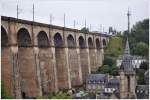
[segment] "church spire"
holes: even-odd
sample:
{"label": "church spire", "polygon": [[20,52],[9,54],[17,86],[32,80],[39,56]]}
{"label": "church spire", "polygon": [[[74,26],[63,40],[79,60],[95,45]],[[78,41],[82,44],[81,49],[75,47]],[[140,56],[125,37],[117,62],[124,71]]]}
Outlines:
{"label": "church spire", "polygon": [[124,55],[130,55],[130,50],[129,45],[128,38],[127,36],[126,44],[124,52]]}

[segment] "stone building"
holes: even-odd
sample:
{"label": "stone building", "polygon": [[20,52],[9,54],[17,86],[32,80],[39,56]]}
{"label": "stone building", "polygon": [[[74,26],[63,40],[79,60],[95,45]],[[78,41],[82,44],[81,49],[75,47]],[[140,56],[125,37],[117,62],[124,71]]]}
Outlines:
{"label": "stone building", "polygon": [[104,91],[105,87],[105,86],[108,82],[108,75],[106,74],[89,74],[86,79],[86,91],[90,93],[90,92],[93,93],[98,93]]}
{"label": "stone building", "polygon": [[137,84],[136,79],[136,74],[134,68],[132,64],[132,58],[130,54],[130,50],[128,40],[128,39],[127,37],[126,44],[126,45],[124,53],[124,58],[120,67],[120,72],[119,70],[120,78],[120,98],[134,98],[136,97],[135,90]]}
{"label": "stone building", "polygon": [[70,89],[76,86],[82,85],[85,81],[86,76],[97,69],[97,67],[101,65],[104,57],[104,52],[103,47],[108,44],[109,38],[107,35],[101,35],[103,34],[89,32],[88,34],[82,33],[78,29],[73,29],[41,23],[30,21],[18,19],[15,18],[2,16],[1,19],[1,39],[2,43],[1,56],[1,64],[2,80],[7,88],[9,93],[17,98],[21,98],[25,96],[34,97],[44,95],[50,92],[56,92],[60,90],[66,89]]}

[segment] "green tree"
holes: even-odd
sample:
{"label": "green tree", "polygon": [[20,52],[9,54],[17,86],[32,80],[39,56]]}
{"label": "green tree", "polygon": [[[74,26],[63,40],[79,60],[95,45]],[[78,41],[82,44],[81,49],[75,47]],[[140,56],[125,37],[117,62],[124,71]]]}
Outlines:
{"label": "green tree", "polygon": [[144,80],[144,76],[145,70],[143,69],[136,69],[137,80],[138,84],[145,84]]}
{"label": "green tree", "polygon": [[149,48],[147,44],[143,42],[138,42],[140,43],[137,43],[133,50],[134,52],[134,54],[147,57],[148,56],[148,52]]}
{"label": "green tree", "polygon": [[88,33],[89,31],[89,29],[85,27],[84,27],[79,31],[83,33]]}
{"label": "green tree", "polygon": [[140,69],[148,70],[149,68],[149,63],[147,62],[143,62],[142,64],[141,62]]}
{"label": "green tree", "polygon": [[110,56],[105,56],[103,63],[105,65],[111,66],[115,63],[114,59]]}
{"label": "green tree", "polygon": [[[125,43],[125,37],[128,36],[129,40],[130,47],[131,51],[131,54],[135,55],[146,56],[148,59],[148,54],[149,50],[148,52],[147,48],[149,44],[149,19],[145,19],[145,20],[137,22],[135,25],[134,24],[131,30],[131,32],[129,35],[127,31],[124,31],[124,45]],[[143,49],[145,50],[142,50]]]}

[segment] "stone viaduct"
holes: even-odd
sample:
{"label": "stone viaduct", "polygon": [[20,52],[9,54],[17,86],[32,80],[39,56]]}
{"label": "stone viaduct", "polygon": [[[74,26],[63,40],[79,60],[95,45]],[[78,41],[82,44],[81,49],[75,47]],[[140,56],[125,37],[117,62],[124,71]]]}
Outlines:
{"label": "stone viaduct", "polygon": [[104,49],[109,41],[109,36],[105,35],[106,34],[94,33],[90,32],[86,34],[87,33],[81,33],[78,29],[73,29],[57,26],[51,25],[30,21],[18,19],[10,17],[2,16],[1,19],[1,69],[2,75],[1,73],[2,80],[7,88],[9,93],[17,98],[21,98],[24,96],[37,97],[46,94],[50,92],[56,92],[60,90],[66,89],[70,89],[74,87],[83,85],[85,81],[86,76],[97,69],[102,63],[104,56]]}

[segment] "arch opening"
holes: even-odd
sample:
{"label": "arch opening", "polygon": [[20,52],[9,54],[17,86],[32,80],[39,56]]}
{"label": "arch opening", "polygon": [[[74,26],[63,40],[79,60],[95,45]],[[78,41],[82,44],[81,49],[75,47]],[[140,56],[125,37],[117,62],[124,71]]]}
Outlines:
{"label": "arch opening", "polygon": [[107,40],[103,39],[103,44],[104,48],[106,45],[106,41]]}
{"label": "arch opening", "polygon": [[62,47],[63,43],[62,37],[61,37],[60,33],[56,33],[54,37],[54,41],[55,47]]}
{"label": "arch opening", "polygon": [[1,46],[4,47],[8,45],[8,38],[6,30],[5,31],[4,27],[1,26]]}
{"label": "arch opening", "polygon": [[50,45],[47,35],[44,31],[40,31],[37,37],[38,39],[38,47],[41,48],[46,48],[50,46]]}
{"label": "arch opening", "polygon": [[96,48],[100,48],[101,47],[99,39],[96,39]]}
{"label": "arch opening", "polygon": [[79,38],[79,47],[81,48],[85,48],[85,42],[83,37],[81,35]]}
{"label": "arch opening", "polygon": [[75,47],[75,41],[72,35],[69,35],[67,38],[68,47]]}
{"label": "arch opening", "polygon": [[17,39],[18,45],[20,47],[30,47],[32,45],[30,36],[28,30],[24,28],[22,28],[18,31],[17,35]]}
{"label": "arch opening", "polygon": [[93,48],[93,42],[91,37],[89,38],[88,39],[88,44],[89,48]]}

